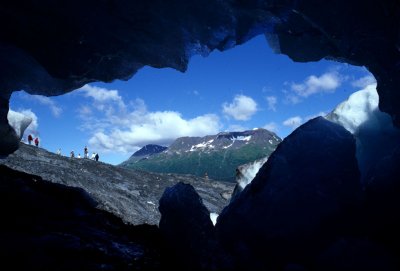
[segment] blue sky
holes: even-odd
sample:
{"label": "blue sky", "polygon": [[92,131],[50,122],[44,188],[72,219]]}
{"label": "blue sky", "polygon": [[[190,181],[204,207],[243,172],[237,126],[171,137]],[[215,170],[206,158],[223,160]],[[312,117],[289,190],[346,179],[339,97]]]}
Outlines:
{"label": "blue sky", "polygon": [[375,78],[364,68],[326,60],[308,63],[295,63],[286,56],[273,53],[263,36],[259,36],[242,45],[221,53],[217,51],[213,52],[207,57],[196,56],[192,57],[187,71],[183,73],[168,68],[158,69],[147,67],[142,69],[128,81],[116,81],[112,83],[92,83],[70,93],[61,96],[49,97],[28,94],[23,91],[14,92],[10,102],[10,109],[32,116],[33,121],[27,132],[39,137],[43,148],[55,153],[60,147],[63,155],[69,155],[71,150],[82,155],[84,146],[87,145],[90,153],[98,151],[101,161],[116,165],[127,159],[135,151],[147,144],[157,144],[167,146],[175,139],[182,136],[202,136],[223,131],[238,131],[262,127],[273,131],[283,138],[292,132],[294,128],[313,117],[327,113],[354,92],[373,82]]}

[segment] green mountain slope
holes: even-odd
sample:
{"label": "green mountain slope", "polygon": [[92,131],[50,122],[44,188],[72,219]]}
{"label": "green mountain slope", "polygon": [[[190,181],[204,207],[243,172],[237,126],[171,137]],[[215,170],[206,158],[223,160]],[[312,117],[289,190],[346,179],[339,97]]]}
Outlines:
{"label": "green mountain slope", "polygon": [[258,129],[249,131],[229,133],[221,133],[217,135],[202,137],[185,137],[177,139],[167,150],[144,158],[140,160],[134,159],[130,159],[121,164],[120,166],[133,169],[138,169],[151,172],[168,173],[190,174],[203,177],[207,174],[209,178],[214,180],[235,182],[235,169],[241,165],[270,155],[281,141],[275,134],[264,129]]}

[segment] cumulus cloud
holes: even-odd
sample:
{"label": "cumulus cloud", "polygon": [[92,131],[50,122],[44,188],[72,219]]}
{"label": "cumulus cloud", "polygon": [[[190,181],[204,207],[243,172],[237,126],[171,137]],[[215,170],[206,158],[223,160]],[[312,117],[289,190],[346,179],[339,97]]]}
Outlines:
{"label": "cumulus cloud", "polygon": [[62,112],[62,108],[57,105],[55,101],[48,97],[40,95],[31,95],[30,97],[35,100],[41,104],[49,107],[52,113],[55,117],[59,117]]}
{"label": "cumulus cloud", "polygon": [[353,87],[363,89],[370,85],[375,84],[376,84],[376,82],[375,78],[371,75],[367,75],[351,82],[351,84]]}
{"label": "cumulus cloud", "polygon": [[297,128],[298,127],[302,124],[314,118],[321,116],[326,116],[327,114],[328,113],[322,111],[315,114],[309,115],[305,117],[295,116],[290,118],[286,120],[282,123],[285,126],[290,127],[293,129]]}
{"label": "cumulus cloud", "polygon": [[[77,92],[96,101],[95,103],[81,106],[79,110],[79,115],[83,122],[80,129],[92,133],[88,143],[91,148],[104,153],[111,152],[130,153],[147,144],[151,144],[168,145],[178,137],[187,136],[202,136],[219,132],[221,126],[218,116],[211,114],[206,114],[189,119],[185,119],[179,112],[173,111],[149,111],[145,103],[142,99],[133,100],[126,104],[116,90],[111,90],[87,86]],[[100,94],[95,94],[96,90],[100,90]]]}
{"label": "cumulus cloud", "polygon": [[266,98],[268,105],[268,109],[272,111],[276,111],[277,97],[275,96],[267,96]]}
{"label": "cumulus cloud", "polygon": [[250,97],[243,95],[236,95],[231,103],[225,103],[222,105],[223,109],[223,112],[226,116],[234,118],[235,120],[239,120],[243,121],[248,120],[257,112],[257,103]]}
{"label": "cumulus cloud", "polygon": [[284,121],[283,124],[285,126],[292,127],[290,128],[294,129],[301,125],[303,121],[303,119],[299,116],[296,116],[292,117]]}
{"label": "cumulus cloud", "polygon": [[297,95],[304,98],[314,94],[323,92],[327,93],[331,93],[335,91],[341,84],[341,78],[337,72],[328,72],[318,77],[314,75],[310,76],[301,83],[291,83],[291,90]]}
{"label": "cumulus cloud", "polygon": [[89,97],[93,99],[94,101],[95,107],[100,111],[105,111],[110,110],[110,104],[116,105],[121,109],[125,109],[126,106],[122,98],[119,94],[118,90],[111,90],[104,88],[93,86],[87,84],[81,88],[75,91],[78,93],[82,93],[85,97]]}
{"label": "cumulus cloud", "polygon": [[131,152],[137,149],[137,147],[152,143],[153,144],[168,145],[178,137],[187,136],[202,136],[218,132],[220,127],[218,116],[212,114],[204,115],[191,119],[184,119],[180,113],[172,111],[163,111],[139,113],[135,111],[130,113],[125,120],[121,120],[120,123],[126,123],[122,126],[112,127],[107,127],[104,130],[95,132],[88,142],[93,148],[102,150],[104,152]]}

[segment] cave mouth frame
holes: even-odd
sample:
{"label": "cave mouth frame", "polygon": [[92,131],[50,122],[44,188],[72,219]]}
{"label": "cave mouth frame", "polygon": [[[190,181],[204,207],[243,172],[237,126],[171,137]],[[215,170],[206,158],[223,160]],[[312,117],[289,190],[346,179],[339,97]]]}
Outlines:
{"label": "cave mouth frame", "polygon": [[0,82],[1,96],[0,116],[1,120],[0,135],[4,138],[0,147],[2,156],[18,149],[18,140],[6,120],[9,99],[13,91],[23,89],[33,94],[54,95],[65,93],[91,82],[110,82],[115,79],[127,79],[144,66],[169,67],[182,71],[186,69],[189,58],[194,54],[205,54],[216,49],[225,50],[244,43],[256,35],[265,34],[271,44],[283,54],[298,62],[316,61],[322,59],[333,59],[359,66],[365,66],[377,79],[380,110],[391,115],[394,125],[399,126],[400,121],[399,75],[398,26],[400,7],[398,1],[384,0],[380,2],[355,0],[321,4],[314,1],[255,1],[251,2],[235,1],[208,1],[206,6],[203,1],[192,1],[188,4],[178,0],[161,6],[158,1],[147,3],[140,1],[110,1],[77,3],[73,1],[60,1],[57,6],[44,2],[7,2],[0,5],[2,32],[0,47],[2,78]]}
{"label": "cave mouth frame", "polygon": [[[148,67],[143,68],[128,81],[117,80],[112,83],[94,82],[84,91],[77,91],[50,98],[42,96],[31,96],[26,93],[14,92],[10,101],[11,109],[22,109],[31,114],[38,125],[36,113],[25,106],[31,106],[39,111],[39,130],[44,129],[38,136],[43,136],[43,144],[48,151],[55,152],[60,148],[67,157],[71,150],[82,155],[82,148],[94,136],[94,125],[89,126],[89,121],[82,118],[73,122],[75,127],[71,126],[65,118],[74,115],[95,117],[89,113],[104,111],[93,122],[98,126],[105,125],[102,120],[110,125],[108,118],[112,115],[107,115],[104,110],[114,111],[121,122],[127,122],[127,118],[120,114],[135,115],[143,106],[148,108],[146,113],[141,117],[148,118],[150,114],[174,111],[182,115],[179,119],[189,125],[191,120],[209,114],[216,114],[221,125],[223,120],[225,130],[234,129],[270,128],[283,138],[293,131],[294,127],[317,115],[327,114],[352,93],[363,87],[363,82],[372,76],[365,68],[333,61],[322,60],[317,62],[298,63],[291,60],[286,56],[274,53],[262,34],[245,43],[223,52],[215,51],[205,57],[193,55],[186,72],[182,73],[172,69],[159,69]],[[252,99],[257,103],[257,108],[250,117],[257,117],[257,122],[250,120],[235,120],[235,115],[230,115],[228,121],[222,109],[224,104],[234,106],[238,110],[245,110],[233,99],[240,95]],[[61,122],[64,118],[63,129],[53,129],[55,122]],[[220,95],[215,95],[213,85],[219,86]],[[127,159],[135,151],[131,148],[123,159]],[[106,143],[97,138],[97,149]],[[116,161],[116,155],[112,155],[108,158],[106,153],[104,158]],[[158,104],[152,101],[152,96],[164,102]],[[148,141],[152,144],[163,144],[163,141]],[[132,100],[136,103],[134,107],[127,109]],[[214,125],[207,127],[213,132],[217,132]],[[154,124],[154,132],[163,128]],[[116,125],[120,131],[126,131],[125,127]],[[280,127],[280,131],[274,131],[274,125]],[[80,126],[81,130],[72,131],[76,126]],[[37,133],[34,128],[27,133]],[[62,139],[65,132],[69,139]],[[211,105],[211,99],[219,101]],[[124,146],[112,146],[116,150]],[[165,120],[166,116],[160,116],[160,120]],[[89,129],[93,129],[91,134],[88,138]],[[193,108],[201,113],[195,114]],[[208,134],[203,130],[201,136]],[[87,140],[82,140],[82,136],[86,136]],[[124,111],[118,112],[121,106]],[[147,125],[144,121],[139,125]],[[117,137],[116,141],[124,141]],[[101,98],[108,102],[102,103]],[[186,106],[189,100],[191,106]],[[210,122],[214,119],[204,119]],[[95,95],[96,89],[100,94]],[[134,136],[133,132],[127,136]],[[51,132],[56,135],[50,137]],[[68,144],[69,140],[75,144]],[[301,108],[296,111],[296,106]],[[325,101],[328,105],[322,105]],[[109,136],[111,132],[104,134]],[[104,156],[104,150],[100,150]]]}

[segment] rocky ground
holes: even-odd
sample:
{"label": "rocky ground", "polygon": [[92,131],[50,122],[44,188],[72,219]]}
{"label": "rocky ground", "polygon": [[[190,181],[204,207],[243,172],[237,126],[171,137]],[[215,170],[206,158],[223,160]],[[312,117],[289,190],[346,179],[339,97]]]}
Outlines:
{"label": "rocky ground", "polygon": [[98,202],[97,208],[113,213],[127,223],[135,225],[145,224],[158,225],[160,218],[160,214],[158,210],[158,202],[165,189],[179,182],[191,184],[200,195],[204,204],[210,212],[219,213],[229,202],[235,183],[218,182],[195,176],[174,174],[160,174],[129,170],[101,162],[85,159],[71,158],[57,155],[42,148],[28,145],[21,143],[20,148],[6,159],[0,159],[0,163],[18,171],[40,176],[45,180],[73,187],[83,188],[92,198]]}

